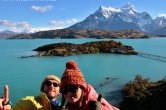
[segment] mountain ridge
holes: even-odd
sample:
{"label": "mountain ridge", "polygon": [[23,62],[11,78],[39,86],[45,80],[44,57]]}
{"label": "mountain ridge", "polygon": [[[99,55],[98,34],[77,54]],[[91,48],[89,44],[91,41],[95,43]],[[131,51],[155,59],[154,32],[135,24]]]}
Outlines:
{"label": "mountain ridge", "polygon": [[[146,33],[155,34],[166,34],[166,32],[163,33],[163,31],[160,32],[160,28],[161,30],[165,25],[166,27],[166,21],[165,17],[158,17],[154,19],[151,16],[148,12],[139,12],[135,10],[133,5],[131,4],[127,4],[127,5],[120,8],[117,8],[100,6],[99,9],[92,14],[91,14],[85,19],[84,20],[69,27],[71,29],[96,29],[121,30],[135,29],[140,30]],[[161,24],[162,22],[162,26]]]}
{"label": "mountain ridge", "polygon": [[57,30],[45,31],[35,33],[33,34],[23,34],[11,37],[8,39],[43,39],[50,38],[48,39],[61,38],[69,38],[67,39],[74,38],[99,38],[97,39],[105,38],[109,38],[107,39],[112,38],[148,38],[152,37],[152,36],[144,34],[142,31],[134,30],[123,30],[119,31],[105,30],[93,29],[95,30],[85,29],[80,30],[68,29],[61,29]]}

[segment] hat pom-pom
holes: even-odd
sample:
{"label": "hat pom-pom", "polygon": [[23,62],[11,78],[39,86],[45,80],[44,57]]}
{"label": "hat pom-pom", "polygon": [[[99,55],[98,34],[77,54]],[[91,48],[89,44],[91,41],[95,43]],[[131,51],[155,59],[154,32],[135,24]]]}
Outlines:
{"label": "hat pom-pom", "polygon": [[74,61],[72,60],[66,63],[66,69],[77,69],[77,63]]}

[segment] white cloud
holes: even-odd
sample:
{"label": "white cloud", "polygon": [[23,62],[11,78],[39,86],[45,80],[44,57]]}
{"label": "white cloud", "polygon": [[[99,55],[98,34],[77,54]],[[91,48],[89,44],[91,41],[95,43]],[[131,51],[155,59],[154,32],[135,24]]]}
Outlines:
{"label": "white cloud", "polygon": [[0,29],[0,32],[6,30],[12,31],[18,33],[33,33],[41,31],[55,30],[58,29],[62,29],[65,27],[45,27],[31,28],[23,28],[23,29],[12,27],[13,28],[4,29]]}
{"label": "white cloud", "polygon": [[62,25],[66,25],[75,23],[79,21],[78,19],[74,18],[73,19],[65,20],[66,21],[58,20],[52,20],[47,23],[50,25],[56,25],[57,26]]}
{"label": "white cloud", "polygon": [[27,28],[31,27],[31,24],[30,24],[26,22],[19,22],[19,24],[18,22],[16,26],[19,27]]}
{"label": "white cloud", "polygon": [[[62,29],[66,27],[55,26],[53,27],[36,27],[38,28],[31,27],[33,26],[29,23],[24,21],[25,22],[17,22],[6,20],[0,20],[0,28],[2,25],[3,29],[0,29],[0,31],[6,30],[10,30],[11,31],[20,33],[23,32],[28,33],[32,33],[40,31],[44,31],[51,30]],[[71,19],[70,23],[72,21]]]}
{"label": "white cloud", "polygon": [[11,21],[5,20],[0,20],[0,24],[1,26],[14,27],[16,26],[16,23]]}
{"label": "white cloud", "polygon": [[43,13],[47,11],[52,9],[54,7],[52,5],[40,6],[33,5],[31,8],[33,10],[37,12],[39,12]]}
{"label": "white cloud", "polygon": [[29,33],[33,33],[41,31],[45,31],[52,30],[61,29],[65,27],[39,27],[37,28],[27,28],[23,30],[21,30],[22,32]]}
{"label": "white cloud", "polygon": [[16,27],[21,28],[27,28],[31,27],[31,24],[27,22],[15,22],[7,20],[0,20],[0,26],[5,26],[11,28],[15,27],[16,29]]}
{"label": "white cloud", "polygon": [[162,14],[157,15],[160,17],[166,17],[166,14],[162,13]]}

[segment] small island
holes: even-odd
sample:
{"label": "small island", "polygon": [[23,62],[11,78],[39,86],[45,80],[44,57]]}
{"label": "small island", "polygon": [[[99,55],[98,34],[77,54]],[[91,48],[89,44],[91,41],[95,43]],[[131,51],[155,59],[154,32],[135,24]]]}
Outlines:
{"label": "small island", "polygon": [[111,40],[109,41],[101,41],[89,42],[81,44],[77,44],[67,43],[66,42],[62,43],[58,43],[46,45],[39,47],[33,50],[39,52],[37,56],[69,56],[74,55],[85,54],[102,53],[109,53],[122,54],[133,55],[138,54],[136,53],[133,47],[124,45],[120,42],[116,42],[116,41]]}

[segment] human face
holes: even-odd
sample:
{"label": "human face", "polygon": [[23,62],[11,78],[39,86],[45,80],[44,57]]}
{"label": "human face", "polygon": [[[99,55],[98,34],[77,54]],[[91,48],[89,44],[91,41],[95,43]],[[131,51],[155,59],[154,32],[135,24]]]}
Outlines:
{"label": "human face", "polygon": [[44,93],[46,93],[48,98],[51,99],[55,99],[60,93],[59,94],[60,89],[59,84],[57,81],[53,80],[47,80],[44,85]]}
{"label": "human face", "polygon": [[64,97],[66,100],[67,101],[70,103],[77,103],[78,101],[81,97],[82,93],[82,89],[78,86],[68,86],[62,89],[62,93],[64,96]]}

